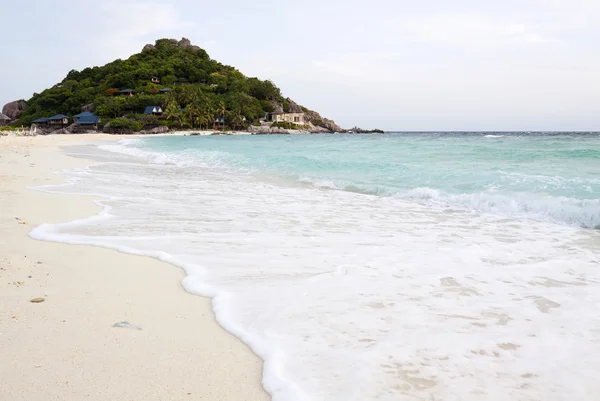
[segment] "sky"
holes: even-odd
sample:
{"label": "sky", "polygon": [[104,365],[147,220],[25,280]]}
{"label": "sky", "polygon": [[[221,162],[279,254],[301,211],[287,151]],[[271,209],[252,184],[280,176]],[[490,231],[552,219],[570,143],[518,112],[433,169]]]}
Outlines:
{"label": "sky", "polygon": [[207,51],[212,58],[235,67],[246,75],[272,80],[285,95],[346,127],[379,128],[387,130],[513,130],[600,130],[600,0],[293,0],[175,0],[171,1],[111,0],[21,0],[4,4],[1,9],[0,104],[30,96],[61,81],[70,70],[99,65],[140,52],[143,46],[160,38],[187,38]]}

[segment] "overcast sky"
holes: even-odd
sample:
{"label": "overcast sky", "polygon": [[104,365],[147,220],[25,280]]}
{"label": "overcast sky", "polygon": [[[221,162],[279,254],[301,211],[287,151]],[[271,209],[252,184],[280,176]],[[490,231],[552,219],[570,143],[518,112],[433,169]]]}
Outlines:
{"label": "overcast sky", "polygon": [[26,98],[62,80],[68,71],[106,63],[139,52],[145,44],[164,37],[175,38],[188,37],[193,43],[206,49],[212,58],[234,66],[247,75],[273,80],[287,96],[346,127],[355,126],[393,130],[600,130],[600,0],[294,0],[227,0],[121,1],[21,0],[2,4],[0,28],[0,105],[15,99]]}

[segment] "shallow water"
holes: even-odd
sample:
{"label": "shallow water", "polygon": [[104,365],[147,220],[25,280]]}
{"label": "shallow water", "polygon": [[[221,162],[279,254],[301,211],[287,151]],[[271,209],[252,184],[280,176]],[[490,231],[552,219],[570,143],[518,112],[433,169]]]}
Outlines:
{"label": "shallow water", "polygon": [[265,360],[264,384],[275,400],[540,400],[595,399],[600,390],[600,236],[594,228],[600,224],[600,136],[596,134],[487,134],[435,134],[200,137],[156,137],[68,148],[67,153],[97,160],[90,168],[62,172],[69,180],[67,185],[42,188],[49,191],[103,195],[104,212],[89,219],[57,225],[44,225],[31,232],[34,238],[82,244],[93,244],[160,258],[187,270],[183,285],[191,293],[212,296],[217,319],[227,329],[245,341]]}

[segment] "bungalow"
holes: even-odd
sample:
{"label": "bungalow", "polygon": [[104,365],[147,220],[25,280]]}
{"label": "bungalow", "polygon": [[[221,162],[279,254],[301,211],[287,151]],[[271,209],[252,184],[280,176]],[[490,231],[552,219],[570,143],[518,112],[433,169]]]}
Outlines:
{"label": "bungalow", "polygon": [[78,123],[78,120],[82,117],[87,117],[94,116],[94,114],[90,112],[83,112],[73,116],[75,123]]}
{"label": "bungalow", "polygon": [[84,112],[74,116],[75,123],[81,127],[92,128],[97,129],[100,121],[100,117],[89,112]]}
{"label": "bungalow", "polygon": [[154,115],[159,116],[157,115],[162,115],[163,111],[161,107],[159,106],[147,106],[144,111],[144,114],[149,115]]}
{"label": "bungalow", "polygon": [[59,126],[57,125],[63,126],[67,126],[69,122],[69,120],[68,116],[61,114],[59,114],[48,118],[48,123],[52,126]]}
{"label": "bungalow", "polygon": [[32,121],[32,124],[43,125],[45,126],[48,125],[49,119],[47,118],[39,118],[37,119]]}
{"label": "bungalow", "polygon": [[8,124],[11,120],[11,118],[1,113],[0,114],[0,126],[3,126]]}
{"label": "bungalow", "polygon": [[220,129],[224,128],[225,124],[225,121],[224,116],[218,116],[214,117],[213,129]]}
{"label": "bungalow", "polygon": [[299,125],[304,125],[304,117],[305,117],[304,113],[292,112],[287,113],[283,111],[282,107],[278,105],[273,113],[270,114],[270,120],[274,122],[285,122],[294,124]]}
{"label": "bungalow", "polygon": [[160,78],[155,76],[153,78],[152,76],[151,82],[157,84],[161,83],[160,82]]}
{"label": "bungalow", "polygon": [[134,92],[135,92],[134,89],[128,88],[126,89],[124,89],[118,92],[119,94],[127,96],[133,96]]}

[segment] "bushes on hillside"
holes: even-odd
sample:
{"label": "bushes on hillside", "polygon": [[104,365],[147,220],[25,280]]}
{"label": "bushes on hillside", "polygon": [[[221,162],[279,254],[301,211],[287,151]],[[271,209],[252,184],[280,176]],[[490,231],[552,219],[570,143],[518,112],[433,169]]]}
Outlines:
{"label": "bushes on hillside", "polygon": [[110,130],[113,132],[120,132],[139,131],[143,129],[143,124],[140,122],[125,118],[117,118],[110,120]]}

